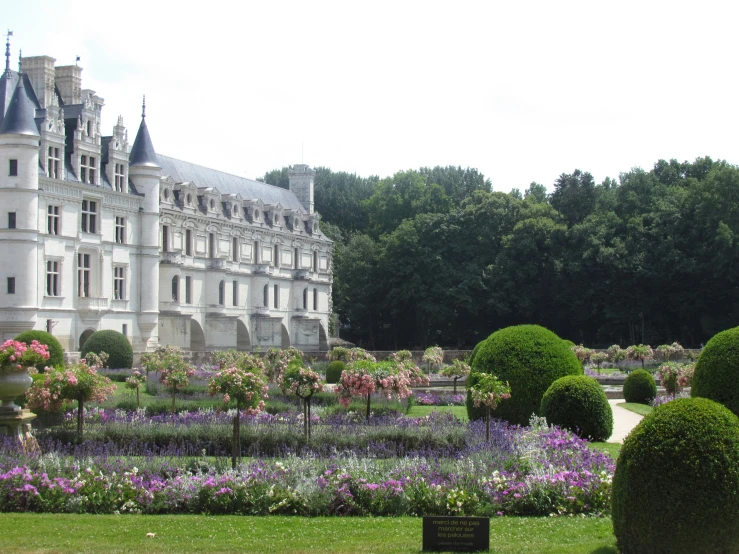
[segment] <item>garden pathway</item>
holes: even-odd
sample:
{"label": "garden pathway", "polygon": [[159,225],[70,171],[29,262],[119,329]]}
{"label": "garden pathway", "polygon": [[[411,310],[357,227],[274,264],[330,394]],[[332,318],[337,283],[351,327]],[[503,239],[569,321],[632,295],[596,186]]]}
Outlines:
{"label": "garden pathway", "polygon": [[643,416],[618,406],[619,403],[623,403],[625,399],[608,399],[613,412],[614,424],[613,433],[607,442],[616,442],[621,443],[636,425],[638,425]]}

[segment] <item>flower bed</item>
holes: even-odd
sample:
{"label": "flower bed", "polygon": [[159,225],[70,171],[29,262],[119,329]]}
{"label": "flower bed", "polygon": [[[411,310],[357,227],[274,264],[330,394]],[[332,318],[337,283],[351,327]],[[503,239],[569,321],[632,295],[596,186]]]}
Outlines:
{"label": "flower bed", "polygon": [[[301,458],[289,453],[298,450],[285,443],[281,458],[256,459],[240,465],[236,470],[225,469],[225,459],[205,457],[215,429],[228,430],[229,414],[213,412],[147,417],[141,413],[88,411],[87,441],[76,445],[41,439],[43,456],[27,456],[14,450],[8,441],[0,447],[0,511],[96,513],[170,513],[348,515],[554,515],[577,514],[600,515],[608,513],[613,459],[589,449],[584,441],[559,429],[513,427],[494,420],[489,443],[485,441],[484,422],[462,423],[450,416],[436,415],[425,418],[372,418],[365,423],[363,415],[316,418],[311,446],[300,449]],[[153,448],[145,441],[123,445],[94,436],[98,429],[148,429],[154,435],[161,428],[179,433],[184,442]],[[303,436],[297,421],[260,414],[246,420],[241,433],[272,434],[274,441]],[[328,437],[345,436],[347,449],[340,449]],[[228,435],[225,431],[224,453],[228,451]],[[207,428],[207,432],[193,433],[200,427]],[[445,435],[444,444],[433,443]]]}
{"label": "flower bed", "polygon": [[461,406],[465,405],[466,394],[423,392],[415,392],[413,396],[413,401],[415,404],[427,406]]}

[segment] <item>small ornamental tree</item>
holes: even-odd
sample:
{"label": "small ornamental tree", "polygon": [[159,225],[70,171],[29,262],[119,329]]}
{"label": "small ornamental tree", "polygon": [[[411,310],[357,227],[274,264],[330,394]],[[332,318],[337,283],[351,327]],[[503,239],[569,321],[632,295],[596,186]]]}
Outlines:
{"label": "small ornamental tree", "polygon": [[639,344],[641,345],[633,345],[628,347],[626,351],[626,355],[628,359],[633,360],[641,361],[642,369],[645,369],[645,361],[652,359],[654,354],[652,348],[648,345]]}
{"label": "small ornamental tree", "polygon": [[458,359],[453,359],[452,364],[442,368],[441,374],[446,377],[452,377],[454,381],[454,394],[457,394],[457,380],[465,377],[469,374],[471,369],[468,364]]}
{"label": "small ornamental tree", "polygon": [[392,355],[389,359],[379,363],[368,360],[362,360],[350,363],[342,373],[340,380],[336,388],[339,397],[339,401],[344,407],[348,407],[352,397],[366,397],[367,403],[366,416],[369,420],[371,404],[371,395],[376,392],[380,392],[390,399],[395,395],[399,400],[405,398],[412,394],[411,386],[428,384],[428,379],[416,365],[401,351]]}
{"label": "small ornamental tree", "polygon": [[259,357],[250,354],[242,367],[232,367],[220,370],[209,382],[209,391],[211,395],[221,394],[225,403],[236,402],[236,413],[233,420],[232,445],[232,468],[236,468],[237,462],[240,457],[240,416],[242,408],[249,415],[254,415],[264,410],[264,399],[267,399],[267,386],[264,381],[263,375],[264,365]]}
{"label": "small ornamental tree", "polygon": [[490,374],[481,374],[477,382],[471,389],[472,400],[475,407],[485,406],[486,410],[486,442],[490,441],[490,411],[496,409],[500,401],[511,397],[511,390],[508,384],[501,381],[495,376]]}
{"label": "small ornamental tree", "polygon": [[84,403],[89,402],[102,402],[115,392],[116,386],[107,378],[97,373],[97,370],[103,367],[107,360],[107,354],[103,353],[96,355],[88,352],[87,358],[83,358],[79,363],[69,365],[65,370],[55,370],[46,374],[43,380],[35,381],[27,394],[28,406],[32,408],[42,408],[48,411],[59,409],[65,401],[78,401],[77,426],[78,439],[82,440],[84,424]]}
{"label": "small ornamental tree", "polygon": [[300,360],[302,365],[303,353],[294,347],[290,347],[285,349],[274,348],[270,348],[264,357],[265,373],[268,382],[273,383],[279,383],[280,376],[287,369],[290,362],[296,359]]}
{"label": "small ornamental tree", "polygon": [[305,438],[309,440],[311,436],[311,399],[314,394],[323,390],[323,386],[320,375],[316,372],[309,368],[305,368],[300,360],[296,359],[290,362],[287,369],[280,377],[279,385],[284,395],[291,394],[296,396],[301,399],[303,403],[304,429]]}
{"label": "small ornamental tree", "polygon": [[137,408],[141,407],[140,406],[140,388],[142,384],[146,381],[147,377],[141,373],[138,369],[134,369],[132,375],[126,379],[125,384],[126,388],[131,390],[135,390],[136,394],[137,404]]}
{"label": "small ornamental tree", "polygon": [[593,352],[590,357],[590,361],[595,364],[599,372],[602,363],[608,359],[608,355],[603,352]]}
{"label": "small ornamental tree", "polygon": [[665,362],[670,361],[671,358],[678,359],[683,355],[684,351],[683,347],[677,342],[673,342],[672,344],[668,345],[666,344],[660,345],[655,349],[657,354],[659,354]]}
{"label": "small ornamental tree", "polygon": [[426,349],[422,357],[422,361],[427,364],[427,373],[430,374],[431,370],[440,368],[442,366],[443,362],[444,353],[441,347],[437,346],[433,346]]}
{"label": "small ornamental tree", "polygon": [[615,364],[626,359],[626,350],[621,349],[619,345],[614,344],[607,349],[608,360],[612,363]]}
{"label": "small ornamental tree", "polygon": [[593,353],[593,350],[586,348],[581,344],[576,346],[571,347],[571,349],[578,359],[583,365],[589,360]]}
{"label": "small ornamental tree", "polygon": [[668,361],[660,365],[657,371],[657,377],[659,378],[667,393],[675,397],[677,393],[682,387],[686,387],[691,385],[695,367],[695,364],[682,364]]}

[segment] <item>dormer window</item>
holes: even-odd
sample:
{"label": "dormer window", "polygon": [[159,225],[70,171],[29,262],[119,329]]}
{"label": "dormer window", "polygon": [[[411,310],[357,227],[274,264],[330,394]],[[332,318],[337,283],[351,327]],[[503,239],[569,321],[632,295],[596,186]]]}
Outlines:
{"label": "dormer window", "polygon": [[119,192],[125,192],[125,171],[124,164],[120,163],[116,163],[114,166],[114,189]]}
{"label": "dormer window", "polygon": [[239,211],[237,206],[235,204],[232,209],[232,212],[234,216],[238,216],[238,211]]}
{"label": "dormer window", "polygon": [[209,204],[210,210],[213,211],[215,210],[215,201],[214,199],[210,199]]}
{"label": "dormer window", "polygon": [[188,206],[192,205],[192,196],[189,192],[186,196],[186,203]]}
{"label": "dormer window", "polygon": [[86,135],[89,137],[93,136],[92,135],[92,122],[91,120],[87,120],[86,125]]}
{"label": "dormer window", "polygon": [[170,196],[170,190],[165,188],[163,192],[163,197],[165,201],[169,202]]}
{"label": "dormer window", "polygon": [[95,184],[96,172],[96,158],[92,156],[81,155],[80,160],[80,181],[84,183]]}
{"label": "dormer window", "polygon": [[254,212],[254,219],[257,220],[259,219],[260,213],[258,209],[255,209]]}

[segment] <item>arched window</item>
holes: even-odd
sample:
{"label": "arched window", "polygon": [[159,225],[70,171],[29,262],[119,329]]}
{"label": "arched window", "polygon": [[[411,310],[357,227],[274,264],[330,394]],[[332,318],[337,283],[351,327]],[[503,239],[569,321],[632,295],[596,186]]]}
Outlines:
{"label": "arched window", "polygon": [[303,291],[303,309],[307,310],[308,306],[308,299],[307,301],[308,295],[308,290],[306,286]]}
{"label": "arched window", "polygon": [[172,301],[175,302],[179,302],[179,276],[175,275],[172,279]]}
{"label": "arched window", "polygon": [[264,285],[263,294],[263,305],[266,309],[269,305],[269,289],[267,284]]}
{"label": "arched window", "polygon": [[225,280],[221,280],[219,283],[218,295],[218,301],[219,305],[224,305],[225,303]]}

